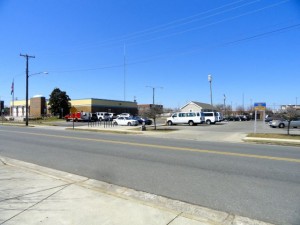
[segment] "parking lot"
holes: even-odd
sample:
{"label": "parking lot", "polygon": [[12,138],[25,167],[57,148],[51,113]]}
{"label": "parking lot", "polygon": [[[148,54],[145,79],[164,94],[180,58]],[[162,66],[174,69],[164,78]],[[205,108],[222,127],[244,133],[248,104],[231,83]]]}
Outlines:
{"label": "parking lot", "polygon": [[[104,122],[100,123],[76,122],[74,123],[75,129],[81,130],[94,130],[124,133],[141,134],[148,136],[163,138],[171,138],[202,141],[223,142],[243,142],[243,138],[247,136],[250,133],[254,133],[254,121],[234,121],[222,122],[210,125],[203,124],[195,126],[183,125],[177,125],[169,126],[165,125],[166,119],[160,117],[157,121],[157,126],[158,130],[166,130],[164,131],[153,131],[153,128],[148,127],[146,131],[141,131],[141,126],[104,126]],[[256,133],[264,133],[287,134],[287,128],[271,128],[267,123],[263,123],[263,121],[257,121],[256,126]],[[64,129],[73,127],[73,122],[67,122],[62,120],[62,121],[51,122],[49,124],[52,129]],[[290,128],[290,134],[295,134],[300,135],[300,129]],[[48,126],[37,126],[47,128]],[[32,123],[30,124],[34,126],[36,124]]]}
{"label": "parking lot", "polygon": [[[160,137],[164,137],[181,138],[194,140],[222,142],[222,141],[229,142],[242,142],[242,139],[250,133],[254,133],[255,127],[254,129],[255,121],[231,121],[225,122],[217,123],[213,125],[209,125],[203,124],[196,126],[180,125],[172,126],[168,127],[177,131],[162,134],[164,135],[159,135]],[[283,134],[287,134],[287,128],[271,128],[268,124],[261,121],[256,121],[256,133],[268,133]],[[290,129],[290,134],[300,134],[300,129]]]}

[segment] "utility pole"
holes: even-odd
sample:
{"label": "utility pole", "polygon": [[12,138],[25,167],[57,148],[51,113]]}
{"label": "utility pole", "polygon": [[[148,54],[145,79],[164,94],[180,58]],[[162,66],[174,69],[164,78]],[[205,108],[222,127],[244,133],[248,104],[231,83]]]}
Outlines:
{"label": "utility pole", "polygon": [[245,111],[244,98],[244,92],[242,95],[242,99],[243,109],[243,113]]}
{"label": "utility pole", "polygon": [[124,101],[126,101],[126,47],[124,43],[123,56],[124,66],[123,70],[124,80],[124,85],[123,83],[124,87]]}
{"label": "utility pole", "polygon": [[224,118],[226,115],[226,95],[224,93]]}
{"label": "utility pole", "polygon": [[28,84],[29,72],[29,68],[28,64],[29,58],[35,58],[35,56],[30,56],[27,54],[25,55],[21,54],[19,55],[26,58],[26,126],[28,126],[28,110],[29,112],[28,107]]}

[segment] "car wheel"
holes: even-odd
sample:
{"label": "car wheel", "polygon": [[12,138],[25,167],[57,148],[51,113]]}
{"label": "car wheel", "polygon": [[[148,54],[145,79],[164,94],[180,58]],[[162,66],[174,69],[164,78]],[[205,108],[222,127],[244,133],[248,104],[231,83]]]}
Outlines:
{"label": "car wheel", "polygon": [[118,123],[116,122],[114,122],[113,125],[118,125]]}
{"label": "car wheel", "polygon": [[127,125],[130,126],[131,126],[131,123],[129,121]]}
{"label": "car wheel", "polygon": [[188,125],[189,124],[191,126],[195,125],[194,124],[194,122],[193,121],[189,121]]}
{"label": "car wheel", "polygon": [[212,121],[208,120],[207,119],[206,124],[210,125],[212,123],[210,122]]}
{"label": "car wheel", "polygon": [[168,121],[167,124],[168,126],[172,126],[173,125],[172,121]]}
{"label": "car wheel", "polygon": [[282,123],[281,123],[277,126],[280,128],[284,128],[286,126]]}

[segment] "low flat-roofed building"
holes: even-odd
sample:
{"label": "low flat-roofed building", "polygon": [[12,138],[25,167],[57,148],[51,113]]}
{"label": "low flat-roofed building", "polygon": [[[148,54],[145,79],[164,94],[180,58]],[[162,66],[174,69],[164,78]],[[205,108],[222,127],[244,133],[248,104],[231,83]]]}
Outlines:
{"label": "low flat-roofed building", "polygon": [[110,112],[119,114],[122,113],[129,113],[135,116],[138,112],[137,102],[135,101],[125,101],[111,100],[103,99],[89,98],[87,99],[83,99],[71,100],[70,102],[72,107],[74,107],[78,110],[76,111],[93,112],[91,113],[98,112]]}
{"label": "low flat-roofed building", "polygon": [[[75,107],[77,111],[92,112],[92,113],[97,112],[110,112],[119,114],[124,112],[129,113],[133,115],[137,115],[138,111],[137,104],[135,101],[131,102],[132,101],[124,101],[112,100],[89,98],[84,99],[78,99],[70,101],[72,107]],[[39,96],[28,99],[29,117],[40,117],[51,112],[48,111],[49,106],[47,101],[46,101],[45,97]],[[12,117],[26,117],[26,100],[16,100],[10,103],[11,107]]]}

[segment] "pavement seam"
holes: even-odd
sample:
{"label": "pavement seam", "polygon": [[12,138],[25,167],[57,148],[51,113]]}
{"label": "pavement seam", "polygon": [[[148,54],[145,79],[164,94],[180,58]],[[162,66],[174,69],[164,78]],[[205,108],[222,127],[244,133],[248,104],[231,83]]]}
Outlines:
{"label": "pavement seam", "polygon": [[34,204],[30,206],[18,213],[4,221],[0,224],[0,225],[4,224],[9,221],[25,212],[39,204],[51,197],[57,193],[70,186],[71,185],[73,184],[68,184],[66,185],[53,193],[42,199]]}
{"label": "pavement seam", "polygon": [[232,225],[235,219],[235,215],[228,213],[228,215],[222,222],[222,224],[225,224]]}
{"label": "pavement seam", "polygon": [[175,216],[172,220],[167,223],[166,225],[169,225],[175,220],[183,214],[183,212],[180,212],[179,214]]}

